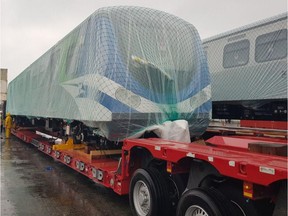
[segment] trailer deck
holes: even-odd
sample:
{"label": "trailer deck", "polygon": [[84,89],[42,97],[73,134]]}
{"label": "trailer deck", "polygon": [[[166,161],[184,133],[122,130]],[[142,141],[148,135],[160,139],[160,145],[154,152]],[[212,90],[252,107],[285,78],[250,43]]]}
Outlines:
{"label": "trailer deck", "polygon": [[90,157],[90,154],[84,152],[84,150],[53,150],[53,144],[46,138],[44,138],[33,130],[23,129],[25,130],[13,130],[12,132],[15,136],[24,141],[32,144],[44,153],[52,157],[56,160],[68,166],[96,182],[114,190],[118,195],[129,194],[129,185],[132,173],[129,172],[130,153],[133,148],[142,148],[148,150],[155,159],[159,159],[167,162],[167,172],[172,173],[187,171],[185,168],[179,169],[181,161],[186,160],[202,160],[214,166],[218,171],[222,175],[261,185],[267,186],[273,183],[287,178],[287,157],[249,152],[247,144],[255,142],[273,143],[287,148],[287,143],[285,139],[275,139],[262,137],[256,138],[246,137],[231,137],[217,136],[210,139],[205,143],[183,143],[172,141],[162,140],[157,138],[141,139],[128,139],[124,141],[121,153],[117,158],[105,155],[105,153],[96,157]]}

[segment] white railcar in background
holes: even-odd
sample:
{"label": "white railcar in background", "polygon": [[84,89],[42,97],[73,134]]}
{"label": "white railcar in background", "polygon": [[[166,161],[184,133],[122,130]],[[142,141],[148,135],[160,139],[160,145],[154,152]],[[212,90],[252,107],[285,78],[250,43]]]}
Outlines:
{"label": "white railcar in background", "polygon": [[287,121],[287,12],[280,15],[245,26],[204,40],[203,43],[207,58],[212,81],[213,119],[237,119]]}

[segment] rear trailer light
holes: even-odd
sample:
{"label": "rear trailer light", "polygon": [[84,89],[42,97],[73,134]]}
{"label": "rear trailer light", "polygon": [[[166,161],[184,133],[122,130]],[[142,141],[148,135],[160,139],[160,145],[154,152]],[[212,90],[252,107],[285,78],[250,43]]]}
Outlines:
{"label": "rear trailer light", "polygon": [[243,184],[243,193],[244,197],[246,197],[252,199],[253,199],[253,183],[244,181]]}

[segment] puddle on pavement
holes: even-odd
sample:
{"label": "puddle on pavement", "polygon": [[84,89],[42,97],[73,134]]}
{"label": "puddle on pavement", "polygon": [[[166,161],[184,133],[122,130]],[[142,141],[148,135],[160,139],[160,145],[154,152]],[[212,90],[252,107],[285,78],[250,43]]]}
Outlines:
{"label": "puddle on pavement", "polygon": [[13,136],[9,141],[1,140],[1,216],[22,215],[60,216],[64,215],[75,216],[91,215],[108,216],[131,216],[128,196],[120,196],[116,194],[111,190],[95,184],[95,183],[73,170],[60,163],[55,162],[52,158],[40,152],[34,147],[24,143]]}

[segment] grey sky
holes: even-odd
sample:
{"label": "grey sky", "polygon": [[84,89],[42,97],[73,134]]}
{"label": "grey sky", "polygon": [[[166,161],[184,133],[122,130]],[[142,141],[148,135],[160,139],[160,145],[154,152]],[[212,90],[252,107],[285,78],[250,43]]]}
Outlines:
{"label": "grey sky", "polygon": [[202,39],[248,24],[252,23],[259,20],[274,16],[287,11],[287,0],[270,0],[266,1],[260,0],[217,0],[219,1],[207,0],[173,0],[98,0],[0,0],[1,16],[1,38],[0,68],[8,68],[8,82],[13,79],[45,52],[97,9],[102,7],[120,5],[134,5],[152,8],[164,11],[178,16],[191,23],[197,28]]}

